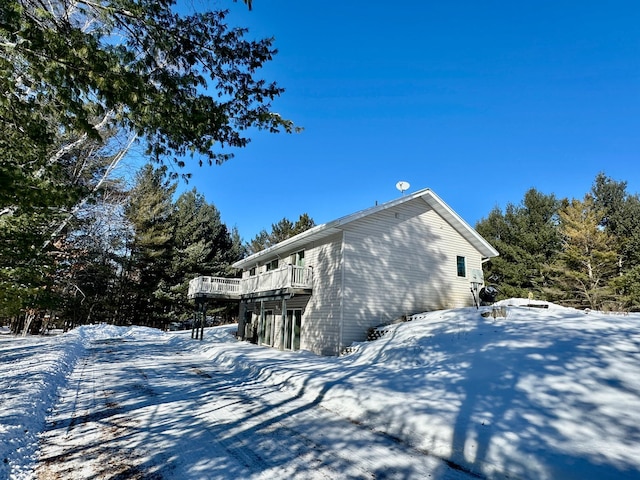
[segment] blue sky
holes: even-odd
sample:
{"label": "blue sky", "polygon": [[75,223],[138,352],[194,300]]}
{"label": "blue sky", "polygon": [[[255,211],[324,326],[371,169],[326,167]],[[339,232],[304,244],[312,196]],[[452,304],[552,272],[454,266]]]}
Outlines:
{"label": "blue sky", "polygon": [[244,4],[222,1],[199,3],[231,10],[228,23],[249,28],[249,38],[274,37],[278,54],[260,73],[287,89],[273,104],[273,109],[305,129],[301,134],[272,134],[256,132],[249,147],[235,151],[236,158],[221,166],[192,168],[193,179],[180,190],[195,188],[220,210],[224,223],[237,228],[245,241],[285,217],[294,221],[306,212],[319,224],[400,196],[395,186],[400,179],[411,183],[410,191],[430,187],[472,226],[496,207],[520,203],[529,187],[561,197],[581,197],[588,192],[598,171],[628,183],[628,192],[640,192],[640,2],[632,1],[424,1],[389,2],[254,0],[252,12]]}

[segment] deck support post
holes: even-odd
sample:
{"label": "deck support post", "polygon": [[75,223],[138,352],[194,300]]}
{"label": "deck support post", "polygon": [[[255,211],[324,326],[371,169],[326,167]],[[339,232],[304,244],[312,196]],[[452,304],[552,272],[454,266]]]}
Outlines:
{"label": "deck support post", "polygon": [[192,340],[193,338],[203,340],[204,328],[206,321],[207,302],[205,298],[195,298],[195,305],[194,320],[192,328],[191,336]]}

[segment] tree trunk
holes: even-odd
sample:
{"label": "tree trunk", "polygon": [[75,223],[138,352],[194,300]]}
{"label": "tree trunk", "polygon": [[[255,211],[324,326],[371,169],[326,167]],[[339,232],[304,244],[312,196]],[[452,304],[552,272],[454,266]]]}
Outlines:
{"label": "tree trunk", "polygon": [[33,309],[28,309],[26,312],[25,317],[24,326],[22,334],[24,338],[29,332],[30,327],[36,316],[36,311]]}

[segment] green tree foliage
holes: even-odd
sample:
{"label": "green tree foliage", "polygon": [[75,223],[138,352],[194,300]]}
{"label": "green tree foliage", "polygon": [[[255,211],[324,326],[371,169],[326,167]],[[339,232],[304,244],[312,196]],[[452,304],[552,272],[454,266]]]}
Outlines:
{"label": "green tree foliage", "polygon": [[120,317],[121,295],[120,281],[124,270],[128,264],[127,246],[131,243],[132,230],[124,215],[123,208],[126,198],[126,192],[113,189],[107,194],[101,195],[99,201],[83,209],[69,225],[69,231],[60,250],[63,256],[57,267],[56,277],[62,300],[59,315],[65,324],[57,326],[71,327],[80,323],[96,321],[114,323]]}
{"label": "green tree foliage", "polygon": [[231,249],[231,238],[227,228],[220,218],[220,213],[214,205],[207,203],[205,198],[194,189],[180,195],[175,205],[174,220],[175,229],[174,246],[175,250],[174,259],[177,266],[176,271],[183,273],[197,274],[204,271],[209,275],[224,276],[227,272],[230,259],[227,254]]}
{"label": "green tree foliage", "polygon": [[238,228],[234,226],[231,231],[231,241],[232,245],[231,250],[229,256],[233,262],[240,260],[246,257],[248,253],[248,249],[241,237]]}
{"label": "green tree foliage", "polygon": [[42,297],[39,292],[46,291],[51,291],[53,284],[55,258],[50,253],[43,251],[41,247],[48,233],[47,226],[50,220],[46,212],[27,214],[16,212],[12,215],[7,215],[0,217],[0,239],[2,243],[0,249],[0,315],[11,317],[18,315],[24,308],[34,308]]}
{"label": "green tree foliage", "polygon": [[612,280],[610,286],[621,309],[640,311],[640,199],[637,194],[631,194],[627,192],[627,183],[616,181],[608,177],[603,172],[596,177],[591,191],[595,204],[601,213],[600,226],[613,237],[616,247],[618,261],[617,266],[618,275]]}
{"label": "green tree foliage", "polygon": [[485,267],[485,277],[489,283],[495,284],[499,288],[500,298],[526,297],[530,292],[538,296],[542,295],[550,280],[546,274],[546,267],[558,253],[561,243],[560,233],[557,228],[558,220],[558,212],[561,202],[552,195],[545,195],[534,189],[530,189],[519,206],[509,203],[504,213],[498,208],[493,209],[487,218],[480,221],[476,226],[477,231],[499,251],[500,256],[491,260]]}
{"label": "green tree foliage", "polygon": [[637,194],[632,195],[627,192],[627,183],[616,181],[601,173],[596,177],[591,191],[595,204],[602,216],[599,223],[608,233],[615,237],[619,253],[619,267],[621,275],[640,265],[640,199]]}
{"label": "green tree foliage", "polygon": [[130,194],[129,202],[125,209],[125,214],[133,227],[134,234],[132,242],[130,264],[128,270],[128,288],[132,302],[130,316],[135,323],[160,327],[165,324],[170,306],[167,281],[171,266],[171,256],[173,247],[174,228],[172,223],[173,207],[172,197],[177,186],[166,179],[166,167],[154,168],[148,164],[137,174],[137,182]]}
{"label": "green tree foliage", "polygon": [[182,320],[193,313],[193,306],[187,301],[188,281],[200,275],[217,276],[227,277],[236,274],[231,269],[230,264],[239,259],[232,236],[221,219],[220,214],[215,206],[206,202],[205,198],[194,189],[184,193],[177,199],[173,216],[174,234],[171,275],[170,296],[172,319],[177,320]]}
{"label": "green tree foliage", "polygon": [[582,201],[574,199],[560,210],[560,228],[563,238],[563,248],[552,266],[556,284],[551,294],[567,304],[595,309],[603,309],[613,300],[610,285],[611,280],[616,276],[617,255],[613,237],[599,225],[604,214],[596,205],[592,195],[587,195]]}
{"label": "green tree foliage", "polygon": [[[60,281],[66,278],[58,273],[57,269],[71,258],[66,250],[72,248],[67,238],[72,225],[72,219],[91,205],[86,201],[91,192],[93,202],[99,201],[113,185],[104,181],[104,174],[112,163],[114,156],[108,148],[93,140],[68,144],[65,136],[61,135],[55,139],[44,159],[33,159],[37,169],[23,175],[14,183],[16,177],[11,174],[7,181],[8,188],[0,192],[0,199],[3,203],[0,207],[0,266],[0,297],[8,300],[2,304],[12,305],[10,316],[17,315],[26,308],[37,308],[42,295],[35,296],[28,294],[33,290],[62,293]],[[0,143],[0,162],[5,168],[19,156],[16,152],[19,148]]]}
{"label": "green tree foliage", "polygon": [[212,11],[182,15],[175,12],[176,0],[108,0],[66,2],[59,0],[44,3],[36,0],[5,0],[0,11],[0,67],[2,71],[3,110],[14,113],[4,119],[5,124],[25,133],[35,141],[39,135],[52,136],[48,117],[56,118],[58,128],[99,138],[96,125],[103,122],[129,130],[145,140],[151,154],[157,158],[172,158],[181,165],[185,154],[201,155],[208,163],[219,163],[231,157],[220,148],[245,146],[249,140],[245,133],[251,126],[272,131],[293,130],[293,124],[270,111],[270,101],[284,91],[275,84],[256,78],[257,71],[275,54],[271,39],[256,41],[245,40],[246,29],[230,29],[225,21],[226,11]]}
{"label": "green tree foliage", "polygon": [[613,278],[610,285],[614,293],[615,304],[612,305],[620,310],[631,311],[640,311],[640,266],[635,266],[621,275],[617,276]]}
{"label": "green tree foliage", "polygon": [[248,252],[252,254],[267,248],[305,231],[315,226],[315,222],[308,214],[304,213],[299,216],[298,220],[294,223],[286,218],[284,218],[278,222],[272,225],[270,233],[263,229],[249,243],[247,247]]}
{"label": "green tree foliage", "polygon": [[[138,173],[136,185],[129,193],[123,207],[120,196],[105,198],[104,202],[86,210],[66,237],[69,245],[58,249],[64,252],[64,260],[59,262],[56,274],[58,288],[62,293],[63,302],[57,310],[68,326],[94,320],[122,324],[141,324],[163,328],[171,321],[185,320],[193,315],[193,305],[187,300],[188,280],[200,275],[231,276],[237,273],[229,265],[242,257],[242,245],[236,229],[230,233],[221,220],[219,211],[194,189],[184,193],[174,201],[173,196],[176,185],[166,178],[165,167],[156,169],[148,165]],[[223,306],[217,309],[220,314],[225,314]]]}

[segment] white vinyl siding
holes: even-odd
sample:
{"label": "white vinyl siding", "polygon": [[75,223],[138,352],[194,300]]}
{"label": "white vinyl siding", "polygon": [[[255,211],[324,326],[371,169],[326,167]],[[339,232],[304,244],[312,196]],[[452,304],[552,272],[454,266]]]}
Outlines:
{"label": "white vinyl siding", "polygon": [[456,231],[423,201],[418,199],[387,210],[382,211],[351,223],[346,227],[344,260],[345,264],[343,347],[354,341],[364,341],[367,328],[389,322],[401,316],[423,311],[471,305],[473,301],[469,288],[468,279],[456,277],[456,256],[466,256],[467,268],[481,268],[480,254]]}
{"label": "white vinyl siding", "polygon": [[301,339],[301,348],[325,355],[337,355],[340,341],[340,328],[342,263],[341,259],[342,235],[337,233],[311,248],[305,249],[305,265],[313,268],[314,283],[311,297],[303,313]]}

